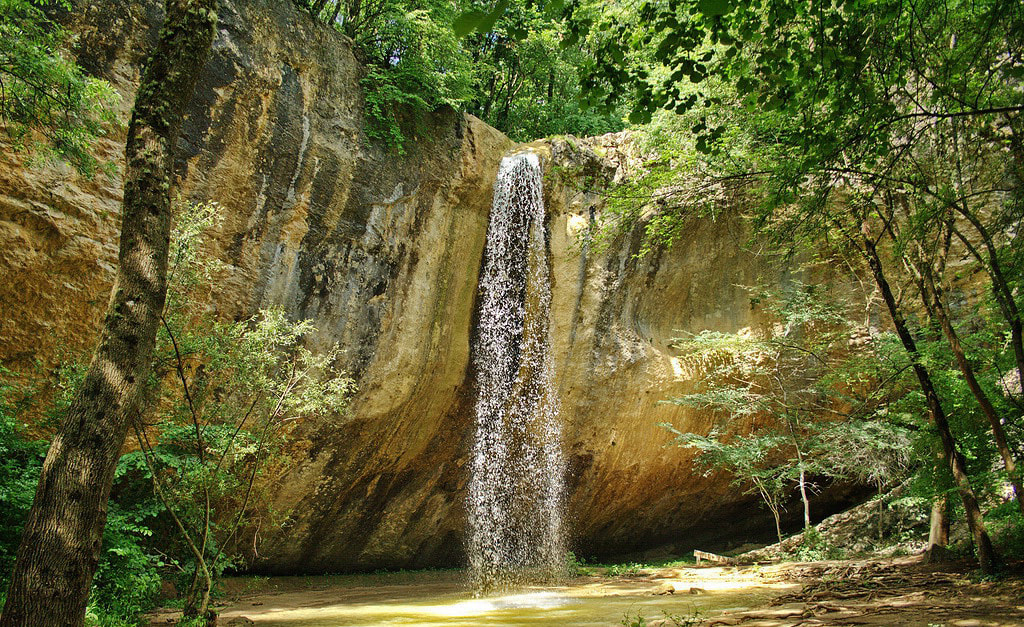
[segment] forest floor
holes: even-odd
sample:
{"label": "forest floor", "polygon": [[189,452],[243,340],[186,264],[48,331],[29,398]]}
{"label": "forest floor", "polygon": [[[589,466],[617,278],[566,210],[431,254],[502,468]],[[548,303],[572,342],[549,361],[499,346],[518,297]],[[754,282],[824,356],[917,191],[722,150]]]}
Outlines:
{"label": "forest floor", "polygon": [[[748,610],[723,613],[688,625],[706,627],[740,625],[744,627],[798,627],[856,625],[942,627],[985,627],[1024,626],[1024,564],[1012,564],[1003,575],[992,580],[978,580],[974,564],[966,562],[926,563],[921,556],[778,564],[760,567],[735,567],[737,575],[756,568],[764,580],[800,584],[800,589],[777,596],[765,606]],[[674,627],[680,623],[668,619],[647,622],[648,627]]]}

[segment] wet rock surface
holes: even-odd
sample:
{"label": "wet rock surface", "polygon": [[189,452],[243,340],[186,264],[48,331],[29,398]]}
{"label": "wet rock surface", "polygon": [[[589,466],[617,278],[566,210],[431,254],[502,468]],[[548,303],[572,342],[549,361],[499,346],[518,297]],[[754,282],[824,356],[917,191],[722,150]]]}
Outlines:
{"label": "wet rock surface", "polygon": [[[188,114],[178,166],[182,199],[219,202],[222,219],[208,244],[229,270],[212,292],[209,308],[224,319],[242,319],[267,306],[282,306],[292,318],[311,318],[319,330],[308,342],[315,348],[343,347],[343,365],[357,378],[360,390],[346,415],[298,426],[287,466],[270,479],[273,508],[287,515],[282,526],[253,528],[244,539],[256,572],[295,573],[456,565],[464,562],[465,497],[475,395],[470,357],[477,289],[495,171],[512,142],[475,118],[441,110],[421,122],[400,156],[368,140],[363,128],[360,66],[344,36],[318,25],[287,1],[222,2],[218,37]],[[671,438],[660,422],[707,433],[713,417],[659,401],[686,390],[688,374],[669,346],[673,337],[706,329],[732,331],[759,323],[741,285],[784,280],[785,271],[767,267],[745,248],[748,234],[740,218],[698,219],[674,248],[639,258],[640,234],[619,238],[597,253],[584,237],[603,208],[602,183],[620,175],[615,162],[570,139],[536,144],[544,165],[552,284],[552,344],[569,467],[568,523],[575,552],[584,558],[706,537],[772,529],[766,517],[723,476],[704,477],[693,470],[690,452],[665,446]],[[83,181],[63,166],[29,167],[24,155],[4,149],[0,162],[0,362],[19,371],[48,370],[64,359],[88,355],[105,308],[117,254],[121,185],[118,175]],[[68,15],[84,66],[110,80],[122,94],[121,119],[127,123],[140,65],[163,13],[159,2],[84,2]],[[116,164],[122,158],[124,127],[99,143],[98,152]],[[615,137],[595,150],[619,158]]]}

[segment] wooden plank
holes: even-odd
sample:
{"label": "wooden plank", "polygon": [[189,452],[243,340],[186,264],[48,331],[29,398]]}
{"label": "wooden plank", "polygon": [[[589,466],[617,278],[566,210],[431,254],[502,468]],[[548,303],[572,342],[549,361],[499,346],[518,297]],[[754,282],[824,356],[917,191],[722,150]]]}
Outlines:
{"label": "wooden plank", "polygon": [[699,565],[702,559],[712,562],[719,563],[731,563],[731,558],[704,551],[694,550],[693,554],[696,559],[696,563]]}

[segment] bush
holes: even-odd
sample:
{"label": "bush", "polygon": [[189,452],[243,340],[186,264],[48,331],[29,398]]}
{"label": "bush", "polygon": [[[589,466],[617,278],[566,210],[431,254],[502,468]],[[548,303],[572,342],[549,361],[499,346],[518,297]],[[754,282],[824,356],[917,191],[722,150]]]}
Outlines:
{"label": "bush", "polygon": [[639,575],[641,570],[644,566],[639,563],[626,563],[622,564],[614,564],[607,568],[604,575],[611,577],[631,577]]}
{"label": "bush", "polygon": [[991,531],[993,541],[1000,549],[1005,559],[1024,559],[1024,518],[1020,513],[1014,501],[1007,501],[990,511],[987,516]]}
{"label": "bush", "polygon": [[[138,624],[138,616],[153,607],[161,584],[157,568],[162,564],[145,550],[145,541],[152,533],[145,523],[155,512],[152,503],[134,505],[129,509],[111,500],[104,536],[103,550],[94,580],[87,618],[88,624],[104,627],[118,627]],[[33,500],[47,446],[46,440],[32,438],[20,421],[39,399],[36,393],[43,385],[20,385],[14,382],[14,374],[0,366],[0,606],[3,602],[25,520]],[[46,405],[42,410],[43,422],[51,422],[68,405],[80,377],[81,367],[65,364],[57,369],[58,380]]]}
{"label": "bush", "polygon": [[117,627],[121,625],[134,625],[138,623],[137,617],[154,607],[161,589],[161,579],[158,568],[164,565],[161,559],[151,554],[147,547],[147,539],[153,535],[149,525],[156,512],[154,507],[127,509],[112,501],[109,506],[108,518],[104,533],[104,551],[94,579],[90,604],[98,624],[104,627]]}
{"label": "bush", "polygon": [[46,449],[45,442],[31,439],[17,420],[21,407],[27,395],[24,389],[9,382],[11,373],[0,366],[0,415],[0,596],[5,594],[10,573],[12,569],[24,522],[32,502]]}
{"label": "bush", "polygon": [[812,527],[804,532],[803,537],[800,543],[794,551],[794,558],[799,561],[815,561],[845,559],[846,555],[845,551],[841,547],[830,546],[824,537],[817,528]]}

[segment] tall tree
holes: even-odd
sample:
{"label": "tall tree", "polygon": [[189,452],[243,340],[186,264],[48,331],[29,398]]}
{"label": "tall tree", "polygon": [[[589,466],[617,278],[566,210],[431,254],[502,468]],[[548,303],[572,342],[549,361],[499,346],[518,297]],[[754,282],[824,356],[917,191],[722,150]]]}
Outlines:
{"label": "tall tree", "polygon": [[[757,224],[791,246],[795,238],[813,246],[836,241],[866,262],[912,364],[972,527],[983,570],[990,571],[995,562],[963,457],[928,367],[921,358],[915,329],[909,326],[906,304],[896,298],[889,283],[901,269],[890,265],[891,204],[909,193],[946,197],[932,216],[941,221],[951,212],[960,215],[953,234],[992,277],[993,295],[1009,327],[1008,338],[1018,369],[1024,364],[1020,316],[1006,266],[1015,228],[992,228],[993,205],[1020,206],[1021,180],[1012,164],[986,178],[986,189],[964,185],[963,149],[936,151],[933,147],[953,121],[976,128],[970,146],[1002,162],[1019,151],[1020,116],[1024,113],[1021,80],[1024,75],[1024,4],[1011,0],[838,0],[829,4],[795,0],[756,0],[749,2],[654,0],[641,2],[634,12],[597,23],[577,18],[573,28],[582,34],[597,27],[618,35],[605,39],[587,88],[610,104],[624,93],[633,93],[631,120],[644,122],[657,108],[687,113],[698,151],[711,152],[726,144],[731,150],[732,177],[763,183],[765,202],[755,209]],[[640,49],[649,50],[657,70],[623,64],[621,58]],[[926,155],[946,162],[925,172]],[[970,210],[975,198],[990,198],[982,211]],[[943,293],[926,282],[921,283],[932,296]],[[936,172],[952,174],[937,181]]]}
{"label": "tall tree", "polygon": [[150,367],[153,347],[166,296],[168,251],[171,219],[170,200],[175,146],[185,110],[209,53],[215,31],[215,0],[167,0],[165,20],[156,47],[146,63],[134,106],[126,146],[126,165],[118,270],[100,340],[88,372],[49,449],[23,535],[0,627],[51,627],[55,625],[82,626],[91,583],[98,560],[113,474],[131,421],[137,414]]}

